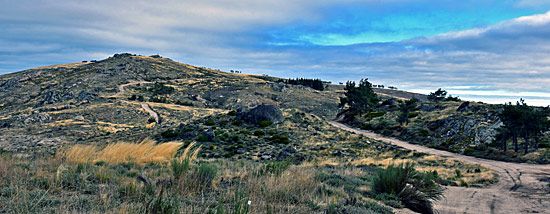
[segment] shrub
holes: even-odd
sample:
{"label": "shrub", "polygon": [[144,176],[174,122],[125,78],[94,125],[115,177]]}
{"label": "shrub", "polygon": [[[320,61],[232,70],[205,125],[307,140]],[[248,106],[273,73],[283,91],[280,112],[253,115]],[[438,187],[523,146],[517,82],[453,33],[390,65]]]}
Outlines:
{"label": "shrub", "polygon": [[287,136],[279,135],[280,134],[276,134],[272,136],[269,140],[274,143],[281,144],[288,144],[289,142],[289,138]]}
{"label": "shrub", "polygon": [[210,119],[211,120],[207,120],[204,124],[210,126],[216,125],[215,124],[215,122],[214,121]]}
{"label": "shrub", "polygon": [[427,129],[424,129],[420,130],[420,133],[424,135],[425,136],[429,135],[429,130]]}
{"label": "shrub", "polygon": [[418,113],[416,112],[412,112],[408,114],[408,118],[414,118],[418,116]]}
{"label": "shrub", "polygon": [[229,116],[235,116],[236,115],[236,111],[233,110],[227,113]]}
{"label": "shrub", "polygon": [[256,130],[255,132],[254,130],[254,135],[257,136],[261,136],[265,135],[265,132],[261,130]]}
{"label": "shrub", "polygon": [[238,126],[242,124],[242,121],[240,120],[235,120],[235,122],[234,120],[232,124],[236,126]]}
{"label": "shrub", "polygon": [[476,150],[473,148],[466,148],[463,153],[464,154],[469,155],[467,154],[471,154]]}
{"label": "shrub", "polygon": [[165,138],[173,138],[178,136],[179,135],[175,132],[169,129],[170,130],[167,130],[161,133],[161,136]]}
{"label": "shrub", "polygon": [[258,121],[258,125],[265,128],[266,127],[272,125],[272,122],[267,120],[263,120],[259,122]]}
{"label": "shrub", "polygon": [[436,183],[437,177],[434,173],[423,173],[417,172],[414,168],[414,164],[410,163],[402,164],[396,166],[392,164],[385,169],[381,170],[373,177],[372,186],[374,191],[379,194],[384,193],[397,195],[397,196],[405,206],[414,211],[422,213],[433,213],[432,204],[431,200],[439,200],[442,196],[443,188]]}

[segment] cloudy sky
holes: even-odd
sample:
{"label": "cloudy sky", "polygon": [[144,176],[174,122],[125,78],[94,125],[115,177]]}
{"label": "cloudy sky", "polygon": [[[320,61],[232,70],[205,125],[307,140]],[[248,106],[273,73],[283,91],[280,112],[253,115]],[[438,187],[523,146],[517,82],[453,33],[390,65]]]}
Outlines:
{"label": "cloudy sky", "polygon": [[283,77],[302,77],[319,78],[336,83],[367,78],[375,84],[391,85],[406,90],[426,93],[442,88],[464,99],[494,103],[515,102],[522,96],[530,105],[550,105],[550,1],[544,0],[305,0],[298,1],[284,0],[169,0],[161,1],[139,0],[128,1],[106,0],[87,1],[81,0],[64,1],[54,0],[0,0],[0,73],[8,73],[39,66],[105,58],[115,53],[128,52],[144,55],[158,54],[184,63],[226,70],[240,70],[246,73],[265,74]]}

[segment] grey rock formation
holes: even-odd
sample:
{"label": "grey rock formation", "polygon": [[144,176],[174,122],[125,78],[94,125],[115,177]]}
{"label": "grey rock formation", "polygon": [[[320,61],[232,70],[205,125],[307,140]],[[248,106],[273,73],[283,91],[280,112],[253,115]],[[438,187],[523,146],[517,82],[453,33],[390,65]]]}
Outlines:
{"label": "grey rock formation", "polygon": [[90,93],[87,91],[83,90],[81,91],[80,91],[76,99],[76,100],[81,101],[91,101],[96,99],[98,95]]}
{"label": "grey rock formation", "polygon": [[272,105],[261,105],[254,108],[247,112],[242,113],[238,113],[237,117],[242,120],[244,120],[251,123],[257,123],[261,121],[265,120],[269,121],[273,123],[277,123],[282,122],[284,118],[283,117],[281,110],[277,107]]}
{"label": "grey rock formation", "polygon": [[14,78],[13,78],[1,83],[0,84],[0,91],[8,91],[18,87],[20,87],[20,85],[18,81]]}
{"label": "grey rock formation", "polygon": [[468,101],[464,102],[457,108],[457,111],[464,111],[468,109],[470,102]]}

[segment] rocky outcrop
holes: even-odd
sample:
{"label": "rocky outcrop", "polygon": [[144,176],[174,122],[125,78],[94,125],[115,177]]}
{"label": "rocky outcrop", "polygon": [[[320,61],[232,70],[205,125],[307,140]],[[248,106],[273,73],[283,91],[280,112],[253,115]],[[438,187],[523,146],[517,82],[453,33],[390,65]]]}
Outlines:
{"label": "rocky outcrop", "polygon": [[273,123],[277,123],[282,122],[284,118],[283,117],[281,110],[277,107],[272,105],[261,105],[254,108],[249,111],[245,112],[241,112],[237,115],[239,119],[244,120],[251,123],[257,123],[264,120],[269,121]]}
{"label": "rocky outcrop", "polygon": [[42,105],[58,103],[58,102],[62,102],[70,100],[74,98],[74,96],[71,92],[65,93],[63,93],[55,91],[48,91],[47,93],[43,95],[43,97],[42,101],[37,104],[37,106],[42,106]]}
{"label": "rocky outcrop", "polygon": [[443,142],[447,141],[454,143],[459,143],[467,147],[476,146],[482,144],[492,143],[498,133],[498,129],[503,126],[503,123],[494,118],[463,117],[456,115],[441,120],[437,122],[438,128],[435,132],[438,137],[437,140]]}
{"label": "rocky outcrop", "polygon": [[87,91],[83,90],[82,91],[81,90],[76,98],[76,100],[85,102],[90,101],[91,101],[95,100],[98,96]]}
{"label": "rocky outcrop", "polygon": [[7,91],[11,90],[15,88],[21,87],[19,83],[16,79],[12,78],[2,83],[0,83],[0,91]]}

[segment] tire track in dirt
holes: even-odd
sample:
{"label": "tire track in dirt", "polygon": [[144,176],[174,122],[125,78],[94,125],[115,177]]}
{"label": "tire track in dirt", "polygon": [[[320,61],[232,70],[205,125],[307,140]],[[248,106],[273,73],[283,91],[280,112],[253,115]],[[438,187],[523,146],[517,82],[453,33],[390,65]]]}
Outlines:
{"label": "tire track in dirt", "polygon": [[330,121],[328,123],[338,128],[391,144],[415,151],[457,159],[466,162],[474,164],[481,164],[494,170],[499,176],[499,181],[485,188],[446,187],[445,198],[439,201],[435,202],[435,208],[441,213],[541,213],[550,213],[550,164],[534,164],[514,163],[491,160],[462,155],[412,144],[394,138],[382,136],[378,134],[371,132],[350,127],[341,123]]}

